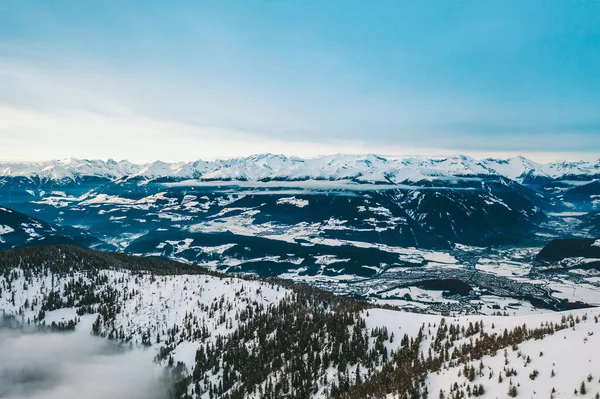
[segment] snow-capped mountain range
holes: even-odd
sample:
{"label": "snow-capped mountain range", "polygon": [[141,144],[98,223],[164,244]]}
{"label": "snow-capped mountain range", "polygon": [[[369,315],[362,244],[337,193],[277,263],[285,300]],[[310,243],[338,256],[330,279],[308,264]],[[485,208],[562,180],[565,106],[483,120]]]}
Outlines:
{"label": "snow-capped mountain range", "polygon": [[89,160],[72,158],[39,162],[0,163],[0,176],[35,178],[54,180],[74,180],[84,177],[98,177],[112,180],[133,179],[151,180],[164,178],[178,180],[194,179],[204,181],[222,180],[227,181],[310,180],[350,180],[363,183],[399,183],[446,177],[496,175],[522,182],[529,177],[555,179],[586,176],[594,177],[600,175],[600,160],[593,162],[578,161],[574,162],[563,161],[546,164],[537,163],[521,156],[507,159],[488,159],[479,160],[463,155],[444,158],[422,157],[384,157],[376,155],[334,155],[309,158],[288,157],[283,155],[263,154],[226,160],[167,163],[159,161],[143,164],[135,164],[128,161],[100,160]]}

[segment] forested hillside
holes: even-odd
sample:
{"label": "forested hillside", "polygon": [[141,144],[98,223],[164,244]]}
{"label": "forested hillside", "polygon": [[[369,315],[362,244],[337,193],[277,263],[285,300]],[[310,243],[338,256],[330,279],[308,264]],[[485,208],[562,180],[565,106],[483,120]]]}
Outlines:
{"label": "forested hillside", "polygon": [[[520,345],[547,339],[560,331],[587,329],[586,341],[595,341],[596,311],[580,311],[574,316],[554,314],[525,317],[492,317],[446,318],[439,316],[399,312],[282,280],[225,275],[182,263],[161,259],[100,252],[69,246],[48,246],[0,252],[0,310],[15,323],[43,328],[84,331],[135,348],[148,348],[155,351],[155,361],[170,370],[175,377],[172,389],[172,398],[296,398],[323,397],[346,398],[384,397],[413,398],[434,397],[457,398],[471,396],[503,397],[518,388],[517,366],[508,363],[509,353],[520,353]],[[593,370],[591,365],[582,364],[582,380]],[[505,363],[494,368],[490,365],[503,356],[507,359]],[[551,370],[535,370],[550,375]]]}

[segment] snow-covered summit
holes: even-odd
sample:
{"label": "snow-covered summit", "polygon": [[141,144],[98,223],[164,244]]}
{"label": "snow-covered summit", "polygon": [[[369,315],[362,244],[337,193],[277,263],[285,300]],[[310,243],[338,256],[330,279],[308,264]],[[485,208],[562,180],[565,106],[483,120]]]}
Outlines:
{"label": "snow-covered summit", "polygon": [[248,181],[283,180],[351,180],[359,182],[391,182],[395,183],[447,177],[493,175],[501,176],[521,182],[527,176],[538,176],[550,178],[600,174],[600,160],[595,162],[569,162],[563,161],[546,164],[537,163],[521,156],[505,159],[488,159],[479,160],[463,155],[447,157],[385,157],[371,154],[363,155],[348,155],[342,154],[305,158],[292,157],[273,154],[260,154],[251,156],[223,160],[168,163],[159,161],[145,164],[134,164],[128,161],[67,159],[28,163],[22,162],[0,163],[0,176],[36,178],[52,180],[74,180],[84,177],[98,177],[112,180],[129,179],[152,179],[163,178],[180,179]]}
{"label": "snow-covered summit", "polygon": [[[550,165],[545,165],[534,162],[522,156],[519,156],[507,159],[496,159],[488,158],[481,162],[490,170],[495,173],[514,180],[517,180],[523,176],[532,173],[539,176],[546,176],[551,177],[549,172],[550,170]],[[560,177],[557,175],[553,177]]]}

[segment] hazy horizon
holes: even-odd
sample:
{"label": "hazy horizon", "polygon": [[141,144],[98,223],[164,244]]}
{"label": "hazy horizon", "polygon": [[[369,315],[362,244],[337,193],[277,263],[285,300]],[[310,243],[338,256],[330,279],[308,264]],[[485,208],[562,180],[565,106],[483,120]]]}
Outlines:
{"label": "hazy horizon", "polygon": [[509,8],[499,3],[472,1],[453,3],[433,1],[429,4],[402,2],[262,2],[260,8],[245,3],[178,1],[168,3],[119,1],[50,3],[41,1],[24,2],[7,0],[0,7],[0,159],[112,158],[136,161],[228,158],[266,152],[303,156],[334,153],[373,153],[403,155],[430,155],[462,153],[479,158],[521,154],[539,162],[561,159],[597,159],[600,153],[600,90],[599,25],[600,2],[518,3]]}

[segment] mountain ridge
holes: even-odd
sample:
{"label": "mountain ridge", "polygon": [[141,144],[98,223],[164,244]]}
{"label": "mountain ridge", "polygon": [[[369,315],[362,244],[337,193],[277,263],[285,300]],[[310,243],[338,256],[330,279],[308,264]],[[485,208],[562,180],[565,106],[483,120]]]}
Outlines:
{"label": "mountain ridge", "polygon": [[526,179],[539,178],[556,179],[575,178],[586,176],[593,178],[600,175],[600,161],[558,161],[546,164],[537,163],[521,156],[504,159],[487,158],[479,160],[465,155],[446,157],[385,157],[373,154],[357,155],[339,154],[305,158],[275,154],[259,154],[251,156],[211,161],[199,161],[170,163],[157,161],[137,165],[126,160],[116,161],[110,159],[106,161],[71,158],[36,162],[0,162],[0,177],[14,177],[37,178],[54,181],[79,179],[83,177],[97,177],[115,181],[136,179],[147,180],[161,179],[219,181],[318,180],[350,180],[362,183],[398,183],[440,178],[479,176],[498,176],[522,182]]}

